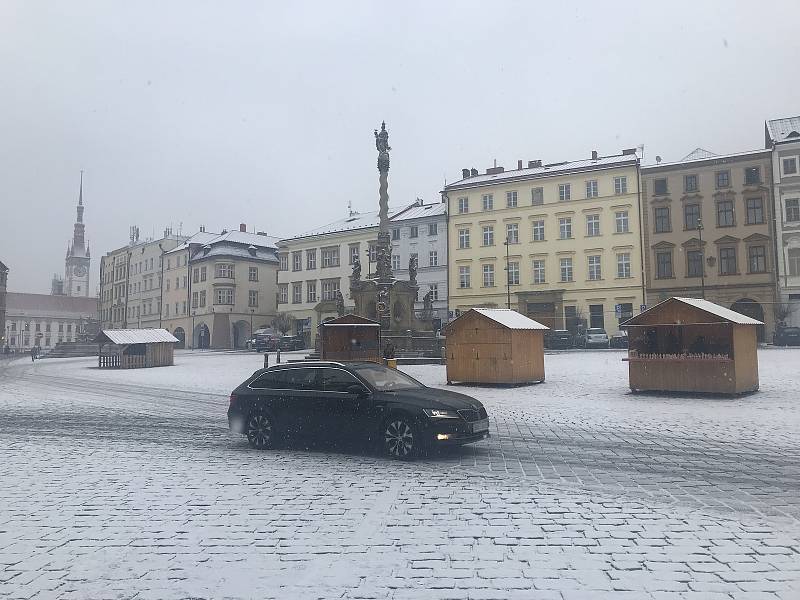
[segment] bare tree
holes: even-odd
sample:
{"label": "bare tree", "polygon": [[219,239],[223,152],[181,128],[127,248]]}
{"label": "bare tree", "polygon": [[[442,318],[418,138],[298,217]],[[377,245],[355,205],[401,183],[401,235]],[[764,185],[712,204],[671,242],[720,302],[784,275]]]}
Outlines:
{"label": "bare tree", "polygon": [[290,331],[295,318],[291,313],[278,313],[272,320],[271,324],[276,330],[280,331],[282,335],[286,335],[288,331]]}

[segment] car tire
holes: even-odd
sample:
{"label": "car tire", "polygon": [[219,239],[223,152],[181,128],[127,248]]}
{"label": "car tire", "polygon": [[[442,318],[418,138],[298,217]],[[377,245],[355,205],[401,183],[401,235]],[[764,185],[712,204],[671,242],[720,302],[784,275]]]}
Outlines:
{"label": "car tire", "polygon": [[255,449],[263,450],[275,448],[278,435],[277,429],[274,417],[269,411],[263,410],[254,410],[248,416],[245,427],[245,434],[251,447]]}
{"label": "car tire", "polygon": [[411,460],[419,455],[421,450],[422,440],[419,429],[411,418],[403,414],[395,414],[386,420],[380,430],[380,442],[383,451],[388,457],[399,460]]}

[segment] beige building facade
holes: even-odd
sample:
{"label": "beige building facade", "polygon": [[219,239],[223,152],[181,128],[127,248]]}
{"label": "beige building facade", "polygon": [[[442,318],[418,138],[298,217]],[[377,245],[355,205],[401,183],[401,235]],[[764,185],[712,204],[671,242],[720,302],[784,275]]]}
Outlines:
{"label": "beige building facade", "polygon": [[643,214],[648,298],[654,303],[672,296],[701,297],[765,322],[759,333],[761,340],[770,339],[774,328],[773,308],[776,288],[770,152],[763,150],[718,156],[699,148],[680,162],[642,167],[642,189],[646,209]]}
{"label": "beige building facade", "polygon": [[277,239],[263,234],[248,233],[244,224],[239,230],[214,234],[202,231],[165,255],[164,296],[162,320],[163,326],[179,339],[178,348],[244,348],[255,330],[269,326],[276,315],[278,258],[276,247]]}
{"label": "beige building facade", "polygon": [[604,327],[610,334],[617,331],[619,323],[637,313],[645,303],[641,251],[638,174],[639,160],[634,150],[625,150],[621,155],[601,156],[594,152],[591,159],[543,165],[541,161],[530,161],[525,168],[520,160],[516,170],[505,171],[502,167],[493,167],[480,174],[474,169],[465,169],[461,180],[446,186],[443,193],[448,205],[449,305],[454,317],[473,307],[510,307],[552,328],[576,330],[581,327]]}

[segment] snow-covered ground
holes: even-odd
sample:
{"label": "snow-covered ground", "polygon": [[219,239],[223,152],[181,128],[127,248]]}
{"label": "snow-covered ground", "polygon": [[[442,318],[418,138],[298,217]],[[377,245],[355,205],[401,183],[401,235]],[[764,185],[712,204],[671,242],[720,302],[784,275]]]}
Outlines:
{"label": "snow-covered ground", "polygon": [[[241,437],[226,431],[227,394],[264,361],[259,354],[178,352],[175,367],[124,371],[99,370],[92,359],[17,361],[0,369],[0,598],[266,598],[698,598],[800,598],[800,412],[796,401],[800,350],[768,349],[760,352],[761,392],[737,399],[629,394],[623,352],[585,351],[548,354],[546,383],[512,388],[454,387],[483,401],[492,416],[492,437],[488,441],[403,465],[355,448],[289,448],[271,452],[252,452]],[[443,366],[416,366],[403,369],[428,385],[446,387]]]}

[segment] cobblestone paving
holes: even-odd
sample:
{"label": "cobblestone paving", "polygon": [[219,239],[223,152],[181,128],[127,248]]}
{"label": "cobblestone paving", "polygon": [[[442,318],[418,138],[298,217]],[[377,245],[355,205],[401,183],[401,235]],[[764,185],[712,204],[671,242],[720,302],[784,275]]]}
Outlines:
{"label": "cobblestone paving", "polygon": [[225,396],[121,384],[98,385],[80,376],[49,376],[46,364],[36,368],[12,366],[0,373],[0,598],[559,598],[757,598],[792,599],[800,597],[800,530],[797,507],[800,484],[796,413],[777,391],[766,390],[758,402],[739,400],[716,406],[716,414],[690,400],[650,398],[635,400],[592,394],[590,416],[574,409],[577,393],[550,377],[544,386],[507,390],[464,390],[483,398],[495,420],[490,441],[410,464],[395,463],[356,449],[294,449],[257,453],[225,429]]}

